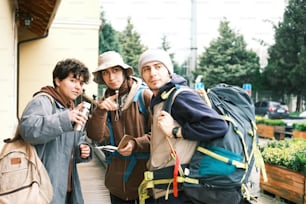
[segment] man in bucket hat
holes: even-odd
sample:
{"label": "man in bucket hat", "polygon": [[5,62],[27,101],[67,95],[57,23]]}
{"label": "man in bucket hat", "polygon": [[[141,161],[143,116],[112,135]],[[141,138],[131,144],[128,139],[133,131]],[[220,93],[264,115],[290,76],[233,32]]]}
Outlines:
{"label": "man in bucket hat", "polygon": [[125,63],[119,53],[112,51],[107,51],[99,56],[98,67],[93,73],[95,82],[99,84],[105,84],[107,88],[103,97],[99,102],[91,117],[88,122],[87,131],[88,137],[102,144],[109,144],[117,146],[125,135],[127,139],[125,144],[113,153],[105,152],[107,164],[105,179],[105,184],[110,192],[111,204],[138,203],[138,187],[143,179],[143,175],[146,168],[146,163],[149,156],[149,142],[150,126],[151,120],[149,106],[152,94],[152,92],[143,84],[141,79],[133,76],[133,68]]}
{"label": "man in bucket hat", "polygon": [[93,73],[94,77],[94,81],[99,84],[105,84],[105,82],[101,74],[101,71],[109,69],[117,66],[126,71],[126,76],[130,76],[134,74],[132,67],[124,63],[124,62],[120,54],[114,51],[107,51],[100,55],[98,59],[98,67]]}

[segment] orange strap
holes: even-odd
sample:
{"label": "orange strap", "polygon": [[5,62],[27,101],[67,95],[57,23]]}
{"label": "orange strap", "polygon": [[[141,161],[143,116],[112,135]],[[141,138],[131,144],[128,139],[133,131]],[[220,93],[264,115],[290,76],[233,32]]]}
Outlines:
{"label": "orange strap", "polygon": [[178,183],[177,179],[178,175],[178,169],[180,164],[179,159],[175,151],[176,150],[172,150],[172,154],[174,155],[175,159],[175,164],[173,174],[173,193],[174,197],[178,197]]}

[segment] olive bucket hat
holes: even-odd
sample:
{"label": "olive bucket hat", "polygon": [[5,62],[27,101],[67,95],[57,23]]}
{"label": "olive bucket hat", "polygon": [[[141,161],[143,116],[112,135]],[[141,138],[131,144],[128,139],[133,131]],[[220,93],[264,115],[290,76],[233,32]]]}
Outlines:
{"label": "olive bucket hat", "polygon": [[105,84],[100,72],[103,70],[117,66],[120,66],[122,69],[127,70],[127,76],[133,75],[134,72],[133,71],[132,67],[124,63],[123,59],[120,54],[114,51],[109,51],[102,53],[98,58],[98,68],[92,73],[94,77],[93,81],[99,84]]}

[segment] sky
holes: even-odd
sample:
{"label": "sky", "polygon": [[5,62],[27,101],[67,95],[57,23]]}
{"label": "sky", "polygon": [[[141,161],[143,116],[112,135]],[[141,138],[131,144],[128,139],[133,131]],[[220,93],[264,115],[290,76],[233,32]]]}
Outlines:
{"label": "sky", "polygon": [[238,34],[243,35],[249,49],[253,49],[259,56],[263,58],[261,63],[264,63],[266,54],[267,46],[260,45],[256,39],[262,40],[271,46],[274,42],[274,37],[273,24],[276,24],[282,20],[286,0],[152,0],[100,0],[102,8],[105,13],[105,18],[113,27],[116,31],[123,31],[127,24],[127,18],[131,16],[131,21],[134,26],[135,31],[140,34],[142,43],[149,48],[156,48],[161,47],[162,37],[165,34],[171,48],[169,52],[174,53],[175,59],[178,63],[183,63],[190,55],[191,51],[191,1],[195,2],[196,6],[196,30],[197,54],[200,55],[213,39],[217,38],[219,33],[218,28],[221,20],[225,18],[230,22],[230,27]]}

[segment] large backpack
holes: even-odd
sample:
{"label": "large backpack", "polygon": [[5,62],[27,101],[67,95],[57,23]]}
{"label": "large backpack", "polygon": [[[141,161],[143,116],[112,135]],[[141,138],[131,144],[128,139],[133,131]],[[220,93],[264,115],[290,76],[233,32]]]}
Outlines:
{"label": "large backpack", "polygon": [[[263,161],[258,148],[258,138],[256,132],[256,126],[253,102],[244,89],[238,87],[225,84],[219,84],[208,91],[207,95],[203,91],[203,97],[205,102],[220,114],[222,118],[228,122],[229,128],[224,137],[213,140],[209,142],[199,142],[190,162],[189,169],[184,171],[185,175],[179,175],[176,182],[184,183],[182,188],[187,196],[191,199],[193,203],[201,203],[201,197],[205,195],[201,189],[205,188],[216,189],[228,189],[241,188],[243,194],[246,199],[250,200],[250,195],[246,186],[254,164],[254,162],[261,168],[264,178],[266,178]],[[177,86],[165,101],[164,108],[167,112],[171,112],[171,106],[176,97],[180,92],[187,91],[194,91],[187,87],[183,87]],[[162,181],[153,181],[153,186]],[[139,189],[140,194],[146,191]],[[144,185],[150,186],[147,181]],[[144,199],[147,197],[143,195]]]}
{"label": "large backpack", "polygon": [[[13,204],[17,203],[30,204],[34,203],[45,204],[51,203],[53,196],[53,187],[50,178],[46,169],[38,155],[34,146],[24,141],[21,137],[19,131],[19,127],[17,127],[15,137],[11,139],[9,138],[4,140],[4,144],[0,153],[0,204]],[[53,97],[46,93],[42,92],[35,95],[34,97],[42,96],[47,96],[54,107],[55,103]]]}
{"label": "large backpack", "polygon": [[53,191],[51,182],[47,172],[36,152],[35,147],[25,142],[21,139],[16,140],[5,143],[1,151],[0,156],[0,204],[31,203],[48,204],[52,201]]}
{"label": "large backpack", "polygon": [[[258,137],[256,131],[256,123],[253,102],[245,90],[239,87],[225,84],[220,84],[210,89],[207,94],[211,107],[219,113],[223,119],[227,121],[229,125],[228,131],[224,137],[214,140],[208,143],[200,142],[190,162],[190,173],[188,177],[197,179],[199,182],[196,184],[185,182],[184,186],[184,190],[187,195],[197,201],[201,201],[201,195],[195,193],[194,188],[205,187],[227,189],[242,187],[242,192],[247,199],[250,199],[246,185],[249,179],[255,160],[259,167],[264,168],[263,163],[258,147]],[[265,171],[263,169],[262,172],[265,177]]]}

